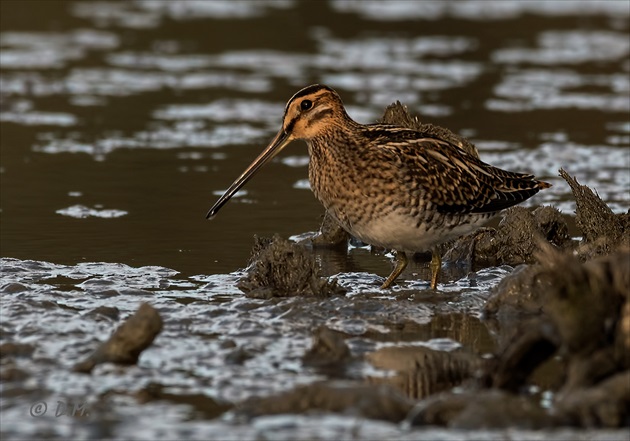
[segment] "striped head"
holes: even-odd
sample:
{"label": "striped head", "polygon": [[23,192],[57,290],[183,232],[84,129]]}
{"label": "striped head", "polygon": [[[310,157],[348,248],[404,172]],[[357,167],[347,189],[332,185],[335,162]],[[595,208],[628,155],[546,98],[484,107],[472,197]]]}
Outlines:
{"label": "striped head", "polygon": [[333,127],[347,124],[352,121],[347,115],[340,97],[332,88],[317,84],[306,87],[295,94],[286,105],[281,129],[267,147],[261,153],[232,184],[207,213],[206,218],[210,219],[215,216],[221,207],[252,177],[256,174],[258,170],[274,157],[287,145],[295,139],[310,140],[322,135],[328,130]]}
{"label": "striped head", "polygon": [[341,99],[335,90],[325,85],[316,84],[307,87],[294,94],[286,105],[283,120],[283,132],[291,139],[309,140],[319,136],[332,126],[345,123],[349,118],[346,113]]}

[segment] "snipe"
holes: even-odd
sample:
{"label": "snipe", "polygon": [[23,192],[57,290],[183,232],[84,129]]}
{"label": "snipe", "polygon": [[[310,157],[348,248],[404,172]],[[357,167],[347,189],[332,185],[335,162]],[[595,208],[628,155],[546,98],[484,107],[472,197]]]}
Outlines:
{"label": "snipe", "polygon": [[338,94],[328,86],[315,84],[300,90],[290,99],[285,108],[282,127],[270,144],[233,183],[208,212],[207,218],[212,218],[229,199],[266,163],[292,141],[298,139],[306,141],[310,158],[309,179],[315,196],[344,229],[364,242],[397,251],[397,265],[381,287],[388,288],[407,266],[406,252],[433,250],[431,287],[436,288],[441,261],[434,246],[474,230],[501,210],[522,202],[551,184],[534,179],[533,175],[506,171],[487,164],[445,139],[430,137],[412,129],[382,124],[359,124],[349,117]]}

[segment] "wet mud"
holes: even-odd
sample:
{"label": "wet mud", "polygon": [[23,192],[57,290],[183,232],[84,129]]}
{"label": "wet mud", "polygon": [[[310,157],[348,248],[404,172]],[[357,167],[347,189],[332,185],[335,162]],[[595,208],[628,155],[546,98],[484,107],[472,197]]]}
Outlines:
{"label": "wet mud", "polygon": [[[571,240],[565,221],[554,207],[540,207],[532,211],[518,207],[507,210],[496,229],[486,228],[451,243],[446,254],[450,260],[464,260],[473,265],[521,265],[497,286],[483,307],[487,322],[498,321],[500,346],[490,358],[464,348],[451,352],[401,345],[384,347],[364,355],[364,359],[375,368],[395,373],[386,377],[369,377],[360,382],[339,384],[324,383],[298,388],[278,396],[247,401],[238,411],[247,416],[309,411],[354,412],[361,416],[422,426],[427,425],[464,429],[516,427],[526,429],[566,426],[622,428],[630,422],[630,250],[627,239],[627,215],[614,215],[597,195],[561,170],[561,174],[574,191],[578,209],[576,216],[583,234],[581,242]],[[295,286],[308,286],[308,295],[336,296],[324,282],[313,283],[315,263],[296,251],[301,246],[274,239],[264,244],[275,251],[265,254],[255,251],[250,267],[276,268],[276,273],[306,262],[308,283],[299,283]],[[306,364],[346,369],[357,360],[351,357],[343,335],[324,328],[316,331],[311,348],[303,360]],[[561,358],[552,405],[543,407],[529,391],[534,371],[555,357]],[[306,290],[292,288],[295,282],[281,279],[276,289],[264,283],[264,288],[299,295]],[[294,260],[287,260],[287,248],[291,256],[300,255]],[[304,269],[294,272],[301,281]],[[313,287],[324,287],[319,293]],[[457,386],[457,392],[447,392]]]}

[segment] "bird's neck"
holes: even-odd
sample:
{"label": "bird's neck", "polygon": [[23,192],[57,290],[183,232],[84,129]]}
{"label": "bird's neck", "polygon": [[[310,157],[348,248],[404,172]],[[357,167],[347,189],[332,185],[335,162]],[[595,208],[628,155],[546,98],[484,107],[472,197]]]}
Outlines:
{"label": "bird's neck", "polygon": [[337,191],[344,186],[335,184],[340,179],[350,186],[357,181],[356,176],[361,171],[356,168],[358,162],[360,162],[361,152],[365,147],[361,137],[360,125],[348,117],[347,121],[337,124],[331,124],[315,138],[307,140],[308,149],[310,158],[309,167],[309,178],[313,192],[323,205],[328,208],[336,203]]}

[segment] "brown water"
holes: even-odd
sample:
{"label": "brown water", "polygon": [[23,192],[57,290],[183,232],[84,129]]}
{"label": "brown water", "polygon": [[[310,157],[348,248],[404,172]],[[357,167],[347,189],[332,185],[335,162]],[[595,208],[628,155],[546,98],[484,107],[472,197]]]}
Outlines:
{"label": "brown water", "polygon": [[[482,353],[494,349],[493,336],[477,315],[486,296],[510,268],[491,268],[445,281],[438,299],[389,294],[374,289],[390,269],[390,257],[359,248],[343,253],[317,252],[326,275],[340,274],[340,283],[350,289],[348,299],[263,301],[246,299],[235,286],[236,271],[245,266],[255,234],[290,236],[317,229],[323,211],[308,189],[305,146],[296,143],[255,178],[211,223],[203,219],[208,208],[278,130],[286,100],[300,87],[321,81],[339,91],[351,116],[362,122],[374,121],[395,99],[403,102],[424,121],[446,126],[476,142],[483,160],[504,168],[531,172],[555,185],[529,201],[528,205],[553,204],[570,217],[575,209],[568,186],[556,175],[561,166],[598,192],[616,212],[627,211],[630,199],[630,4],[626,1],[381,2],[207,1],[0,1],[0,147],[2,294],[2,342],[34,344],[33,357],[3,363],[27,372],[26,380],[2,382],[2,433],[7,436],[165,438],[177,436],[235,438],[337,438],[356,429],[358,438],[419,436],[388,424],[337,417],[263,418],[251,425],[232,423],[227,416],[214,420],[185,404],[162,402],[140,405],[127,395],[153,381],[182,394],[201,393],[212,399],[232,402],[321,379],[321,375],[301,366],[300,357],[310,345],[310,330],[322,323],[357,336],[352,350],[359,355],[377,346],[371,332],[390,342],[417,342],[439,348],[465,346]],[[116,306],[125,318],[142,301],[150,301],[164,317],[165,329],[135,368],[102,367],[91,377],[68,373],[69,367],[107,337],[117,322],[87,314],[99,306]],[[54,404],[62,396],[96,403],[88,420],[29,416],[29,406],[40,398]],[[243,365],[228,365],[226,339],[258,354]],[[426,265],[419,263],[403,275],[408,288],[424,288]],[[480,434],[434,432],[434,439],[476,439]],[[401,322],[413,324],[405,337],[390,332]],[[365,309],[354,309],[356,296],[365,296]]]}

